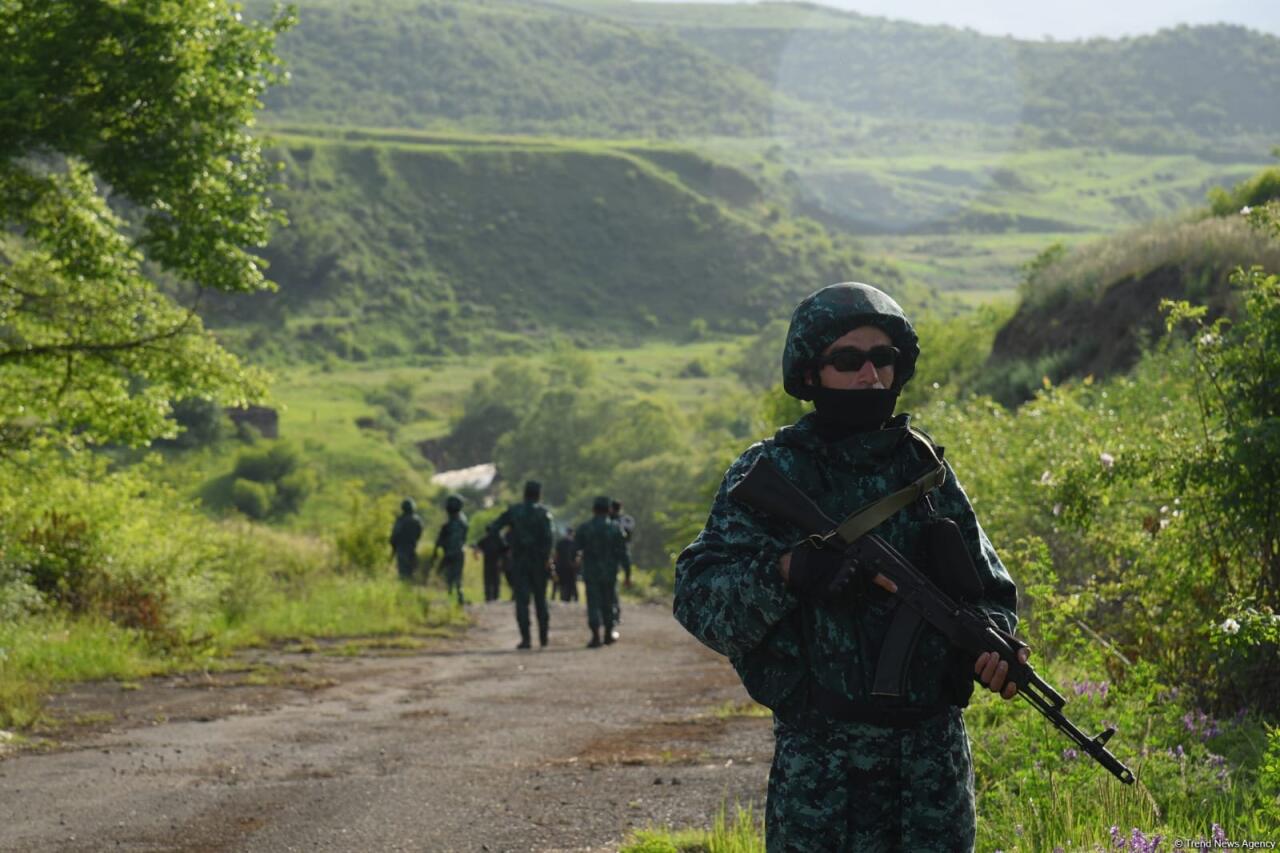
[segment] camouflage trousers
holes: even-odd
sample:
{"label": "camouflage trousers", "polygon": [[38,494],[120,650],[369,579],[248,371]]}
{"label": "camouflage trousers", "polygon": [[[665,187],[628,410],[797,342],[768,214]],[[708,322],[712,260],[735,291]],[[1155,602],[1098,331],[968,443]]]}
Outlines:
{"label": "camouflage trousers", "polygon": [[405,550],[403,551],[396,551],[395,556],[399,578],[404,581],[412,581],[417,568],[417,557],[415,551]]}
{"label": "camouflage trousers", "polygon": [[449,593],[455,594],[460,603],[463,599],[462,588],[462,579],[465,562],[465,554],[461,552],[454,554],[447,554],[442,558],[441,569],[444,575]]}
{"label": "camouflage trousers", "polygon": [[830,851],[944,853],[973,850],[975,835],[974,782],[969,744],[960,710],[954,708],[914,728],[892,728],[840,722],[824,733],[775,721],[775,753],[769,779],[766,809],[766,843],[769,853]]}
{"label": "camouflage trousers", "polygon": [[603,580],[596,579],[585,580],[586,606],[589,627],[593,630],[599,628],[603,625],[606,630],[611,630],[615,624],[616,582],[613,578]]}
{"label": "camouflage trousers", "polygon": [[532,598],[540,636],[549,630],[549,612],[546,601],[546,569],[541,566],[525,566],[513,564],[509,573],[515,599],[516,619],[522,641],[530,642],[530,628],[529,605]]}

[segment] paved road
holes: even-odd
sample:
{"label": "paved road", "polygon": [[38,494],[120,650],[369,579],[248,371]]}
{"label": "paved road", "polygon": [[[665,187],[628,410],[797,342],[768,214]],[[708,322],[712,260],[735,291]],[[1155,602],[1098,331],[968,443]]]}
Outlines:
{"label": "paved road", "polygon": [[747,699],[726,661],[691,640],[662,605],[627,605],[622,641],[610,649],[586,650],[583,613],[576,605],[553,605],[552,642],[548,649],[518,653],[510,604],[474,605],[476,625],[462,637],[413,651],[337,658],[321,655],[273,654],[286,678],[245,675],[158,679],[131,690],[115,684],[83,685],[57,700],[63,715],[79,719],[54,751],[11,755],[0,762],[0,850],[365,851],[614,850],[631,829],[650,825],[707,826],[721,804],[752,803],[759,814],[772,744],[768,719],[716,716],[712,710]]}

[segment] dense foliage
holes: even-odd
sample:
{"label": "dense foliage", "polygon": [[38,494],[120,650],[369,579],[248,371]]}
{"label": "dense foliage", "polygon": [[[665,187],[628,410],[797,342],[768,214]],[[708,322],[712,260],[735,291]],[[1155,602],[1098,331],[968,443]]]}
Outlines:
{"label": "dense foliage", "polygon": [[271,169],[249,129],[265,88],[279,76],[273,39],[290,21],[283,15],[264,25],[243,23],[231,3],[62,2],[32,3],[4,0],[0,10],[0,224],[0,453],[50,437],[72,444],[111,441],[138,443],[169,431],[168,400],[211,395],[232,403],[259,392],[259,381],[205,334],[198,316],[157,291],[151,277],[157,269],[201,288],[253,291],[266,287],[260,260],[248,251],[265,243],[273,215],[266,194]]}

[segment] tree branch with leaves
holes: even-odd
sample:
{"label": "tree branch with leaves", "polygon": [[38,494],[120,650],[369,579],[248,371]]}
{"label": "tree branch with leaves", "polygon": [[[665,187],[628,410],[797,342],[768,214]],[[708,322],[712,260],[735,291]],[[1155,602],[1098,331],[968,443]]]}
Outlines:
{"label": "tree branch with leaves", "polygon": [[156,285],[160,275],[204,289],[250,292],[272,288],[254,251],[265,245],[271,227],[284,221],[268,199],[274,172],[252,127],[265,89],[285,76],[273,48],[278,34],[294,22],[291,10],[279,10],[265,23],[244,22],[238,6],[225,0],[0,0],[0,278],[0,456],[37,443],[76,447],[102,442],[140,444],[173,431],[167,416],[171,400],[198,397],[236,405],[263,394],[263,375],[242,365],[205,330],[192,305],[182,307]]}

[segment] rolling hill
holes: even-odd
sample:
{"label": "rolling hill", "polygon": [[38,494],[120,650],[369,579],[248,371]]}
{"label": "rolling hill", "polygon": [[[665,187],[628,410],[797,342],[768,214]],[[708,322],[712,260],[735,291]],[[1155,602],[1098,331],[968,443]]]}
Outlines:
{"label": "rolling hill", "polygon": [[236,348],[313,357],[326,353],[350,359],[464,351],[472,347],[526,350],[538,337],[561,332],[585,344],[652,338],[687,339],[705,330],[748,332],[793,306],[797,298],[831,281],[859,278],[875,281],[917,307],[933,298],[922,287],[907,285],[895,268],[867,261],[847,238],[832,234],[815,222],[789,216],[769,204],[751,176],[679,147],[365,132],[281,135],[275,153],[287,166],[287,186],[276,198],[292,217],[266,250],[271,276],[282,286],[276,294],[211,299],[205,317]]}

